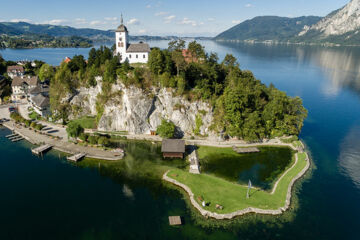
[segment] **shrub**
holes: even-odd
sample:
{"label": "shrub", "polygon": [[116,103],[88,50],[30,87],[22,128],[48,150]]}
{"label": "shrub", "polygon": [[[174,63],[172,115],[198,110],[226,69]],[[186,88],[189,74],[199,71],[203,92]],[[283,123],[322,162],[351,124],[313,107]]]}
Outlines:
{"label": "shrub", "polygon": [[108,138],[101,136],[103,137],[99,137],[98,140],[98,142],[97,143],[102,146],[105,146],[109,145],[109,141]]}
{"label": "shrub", "polygon": [[44,126],[40,124],[36,124],[35,129],[39,131],[43,129]]}
{"label": "shrub", "polygon": [[98,137],[93,135],[90,135],[88,138],[88,142],[93,145],[97,144],[98,142]]}
{"label": "shrub", "polygon": [[163,119],[161,125],[158,126],[156,131],[158,135],[164,138],[173,138],[175,134],[175,124],[170,121]]}
{"label": "shrub", "polygon": [[79,124],[81,123],[75,122],[70,122],[67,127],[66,130],[69,136],[75,138],[79,136],[80,134],[84,132],[84,128]]}
{"label": "shrub", "polygon": [[34,122],[33,121],[30,125],[30,127],[35,129],[35,128],[37,124]]}
{"label": "shrub", "polygon": [[89,135],[84,133],[82,133],[79,135],[79,139],[80,139],[85,142],[88,140]]}

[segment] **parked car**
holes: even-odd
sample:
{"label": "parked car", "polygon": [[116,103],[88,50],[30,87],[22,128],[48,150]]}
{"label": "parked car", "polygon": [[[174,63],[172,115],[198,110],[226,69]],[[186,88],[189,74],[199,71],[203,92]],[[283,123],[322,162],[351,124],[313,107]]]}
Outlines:
{"label": "parked car", "polygon": [[14,107],[9,107],[9,112],[11,113],[16,112],[16,108]]}

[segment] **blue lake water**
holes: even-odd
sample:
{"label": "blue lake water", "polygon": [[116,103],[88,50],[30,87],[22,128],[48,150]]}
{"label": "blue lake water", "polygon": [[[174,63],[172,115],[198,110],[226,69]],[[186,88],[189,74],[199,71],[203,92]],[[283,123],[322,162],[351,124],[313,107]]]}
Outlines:
{"label": "blue lake water", "polygon": [[[335,48],[283,45],[274,46],[218,43],[210,41],[203,41],[207,51],[218,53],[221,60],[227,52],[236,56],[242,69],[249,69],[266,84],[272,83],[278,88],[293,96],[300,96],[309,112],[301,136],[310,150],[315,167],[311,177],[305,181],[298,190],[297,209],[289,215],[273,217],[273,221],[261,216],[244,218],[243,223],[235,223],[225,228],[211,228],[203,226],[191,213],[181,195],[175,190],[169,190],[156,181],[152,182],[144,179],[134,179],[131,171],[115,173],[100,169],[96,166],[75,166],[58,157],[57,153],[49,153],[42,159],[32,156],[26,143],[9,144],[4,137],[6,131],[0,131],[0,149],[2,153],[0,163],[0,239],[359,239],[360,233],[360,62],[360,48]],[[57,66],[64,57],[79,54],[86,55],[89,49],[47,49],[13,50],[7,49],[0,51],[4,58],[9,60],[40,59]],[[168,215],[180,215],[185,217],[186,224],[180,228],[172,228],[167,225]],[[128,159],[125,163],[127,169],[136,169],[136,163]],[[167,42],[150,42],[151,46],[166,47]]]}

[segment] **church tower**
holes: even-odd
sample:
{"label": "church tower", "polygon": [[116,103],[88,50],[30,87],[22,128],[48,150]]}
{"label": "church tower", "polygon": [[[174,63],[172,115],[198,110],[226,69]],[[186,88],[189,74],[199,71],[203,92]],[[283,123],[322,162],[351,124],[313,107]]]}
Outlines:
{"label": "church tower", "polygon": [[116,54],[120,54],[121,58],[121,62],[124,62],[127,56],[126,53],[129,43],[129,38],[128,31],[126,27],[123,23],[123,18],[121,14],[121,24],[116,30],[116,35],[115,33],[116,39]]}

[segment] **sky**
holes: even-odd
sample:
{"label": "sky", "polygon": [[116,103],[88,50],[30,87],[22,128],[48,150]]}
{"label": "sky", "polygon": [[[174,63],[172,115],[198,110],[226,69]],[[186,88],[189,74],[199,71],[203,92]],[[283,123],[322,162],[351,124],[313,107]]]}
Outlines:
{"label": "sky", "polygon": [[347,4],[351,0],[233,0],[63,0],[59,1],[53,0],[16,0],[16,6],[12,0],[0,0],[0,21],[22,21],[39,24],[65,25],[79,28],[114,29],[119,25],[121,13],[131,35],[156,35],[165,36],[169,35],[184,36],[214,36],[243,21],[257,16],[270,15],[289,17],[308,16],[308,15],[323,16]]}

